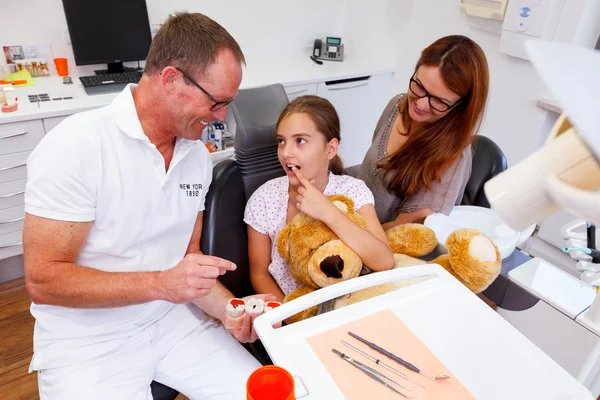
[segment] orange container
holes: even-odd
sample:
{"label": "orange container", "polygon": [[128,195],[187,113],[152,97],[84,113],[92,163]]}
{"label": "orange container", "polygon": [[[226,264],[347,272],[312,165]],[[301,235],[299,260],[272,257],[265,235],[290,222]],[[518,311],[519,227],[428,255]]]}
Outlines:
{"label": "orange container", "polygon": [[259,368],[252,373],[248,379],[246,387],[247,389],[247,400],[295,400],[294,381],[290,373],[286,370],[278,366],[268,365]]}
{"label": "orange container", "polygon": [[68,70],[68,62],[66,58],[55,58],[54,61],[57,72],[59,76],[64,77],[69,75]]}

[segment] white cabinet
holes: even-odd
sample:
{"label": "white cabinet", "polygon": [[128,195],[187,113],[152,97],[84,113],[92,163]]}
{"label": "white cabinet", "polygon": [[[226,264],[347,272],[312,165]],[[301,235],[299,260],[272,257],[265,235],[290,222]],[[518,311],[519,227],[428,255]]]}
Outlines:
{"label": "white cabinet", "polygon": [[21,254],[23,253],[22,240],[22,229],[8,234],[0,235],[0,260],[17,255]]}
{"label": "white cabinet", "polygon": [[24,196],[27,173],[27,160],[32,151],[41,140],[46,132],[41,118],[27,121],[0,124],[0,260],[22,253],[22,231],[24,216]]}
{"label": "white cabinet", "polygon": [[289,86],[285,86],[284,88],[289,101],[291,101],[296,98],[301,96],[308,95],[317,95],[317,83],[311,83],[309,84],[305,84]]}
{"label": "white cabinet", "polygon": [[46,133],[47,133],[61,122],[69,116],[58,116],[60,117],[56,117],[44,118],[43,121],[44,129]]}
{"label": "white cabinet", "polygon": [[2,210],[24,204],[24,194],[26,186],[26,179],[19,180],[15,180],[5,183],[0,183],[0,210]]}
{"label": "white cabinet", "polygon": [[27,174],[27,160],[32,151],[42,139],[44,135],[68,116],[60,116],[12,123],[0,124],[0,260],[22,253],[22,231],[24,216],[24,196]]}
{"label": "white cabinet", "polygon": [[0,183],[10,182],[16,180],[26,179],[27,173],[26,165],[30,152],[20,152],[0,156]]}
{"label": "white cabinet", "polygon": [[40,119],[28,121],[10,123],[0,125],[0,155],[26,151],[31,150],[37,145],[44,135],[44,130],[42,122]]}
{"label": "white cabinet", "polygon": [[365,76],[349,79],[321,82],[317,86],[317,95],[326,98],[331,101],[340,116],[341,126],[341,141],[339,153],[346,167],[362,163],[365,154],[371,144],[372,137],[377,121],[391,97],[392,73],[378,75]]}
{"label": "white cabinet", "polygon": [[22,231],[24,220],[24,204],[19,206],[10,208],[2,210],[0,210],[0,236],[9,233]]}

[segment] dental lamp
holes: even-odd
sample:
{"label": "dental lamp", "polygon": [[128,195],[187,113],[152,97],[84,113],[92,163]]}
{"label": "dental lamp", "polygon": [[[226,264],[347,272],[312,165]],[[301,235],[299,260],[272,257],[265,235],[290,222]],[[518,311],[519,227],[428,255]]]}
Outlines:
{"label": "dental lamp", "polygon": [[[520,230],[540,221],[561,209],[592,223],[600,224],[600,51],[564,44],[539,41],[531,41],[525,44],[532,63],[554,98],[564,111],[553,127],[545,144],[535,152],[517,164],[486,183],[484,190],[492,208],[496,210],[503,221],[516,230]],[[600,296],[596,295],[590,307],[577,317],[580,324],[600,336]],[[581,382],[591,382],[600,370],[600,345],[596,345],[590,352],[578,377]],[[600,283],[600,270],[598,263],[579,263],[582,283]]]}
{"label": "dental lamp", "polygon": [[600,193],[596,193],[600,186],[600,52],[564,44],[536,41],[526,44],[532,63],[556,100],[562,107],[564,111],[555,124],[544,146],[517,164],[486,183],[484,189],[489,202],[507,224],[515,229],[520,230],[540,221],[561,209],[591,222],[600,223]]}

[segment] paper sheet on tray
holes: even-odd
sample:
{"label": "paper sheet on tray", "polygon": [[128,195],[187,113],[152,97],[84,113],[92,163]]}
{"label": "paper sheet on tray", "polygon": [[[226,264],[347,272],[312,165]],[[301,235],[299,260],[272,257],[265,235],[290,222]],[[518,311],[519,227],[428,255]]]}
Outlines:
{"label": "paper sheet on tray", "polygon": [[[369,377],[357,368],[333,353],[330,349],[334,348],[375,369],[402,385],[416,391],[410,392],[404,391],[396,386],[392,386],[412,398],[426,400],[467,400],[475,398],[461,383],[392,311],[388,309],[338,327],[314,336],[307,338],[308,343],[327,370],[336,384],[348,400],[359,400],[372,399],[383,400],[404,398]],[[412,371],[370,348],[356,339],[348,335],[348,330],[413,364],[430,376],[441,374],[450,375],[450,379],[435,382],[418,373]],[[353,346],[405,374],[412,380],[424,385],[426,389],[419,387],[361,355],[341,343],[340,340],[344,340]]]}

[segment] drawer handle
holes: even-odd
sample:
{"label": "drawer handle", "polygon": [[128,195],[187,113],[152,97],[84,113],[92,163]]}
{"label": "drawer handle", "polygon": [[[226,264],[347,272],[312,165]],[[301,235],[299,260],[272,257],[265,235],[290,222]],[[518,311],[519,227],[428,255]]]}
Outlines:
{"label": "drawer handle", "polygon": [[26,161],[25,163],[20,164],[3,168],[0,168],[0,171],[4,171],[17,168],[20,167],[25,166],[27,165]]}
{"label": "drawer handle", "polygon": [[328,81],[324,82],[326,86],[342,84],[355,82],[366,81],[370,80],[371,76],[369,74],[368,76],[364,76],[352,78],[336,80]]}
{"label": "drawer handle", "polygon": [[16,222],[24,220],[24,217],[20,217],[22,218],[13,219],[13,220],[4,221],[0,221],[0,225],[3,224],[7,224]]}
{"label": "drawer handle", "polygon": [[23,243],[21,242],[16,243],[7,245],[4,245],[0,246],[0,249],[13,247],[22,245]]}
{"label": "drawer handle", "polygon": [[357,84],[353,86],[336,87],[332,87],[326,88],[330,91],[337,90],[343,90],[355,88],[368,85],[369,83],[370,82],[365,82],[363,83]]}
{"label": "drawer handle", "polygon": [[26,191],[21,191],[17,192],[9,194],[4,195],[0,195],[0,198],[7,198],[15,196],[22,194],[26,193],[24,192]]}
{"label": "drawer handle", "polygon": [[298,91],[288,92],[287,95],[290,96],[288,95],[293,95],[305,92],[309,89],[305,88],[304,89],[296,90]]}
{"label": "drawer handle", "polygon": [[26,135],[29,132],[25,131],[24,132],[16,133],[17,134],[12,134],[5,136],[0,137],[0,140],[15,137]]}

